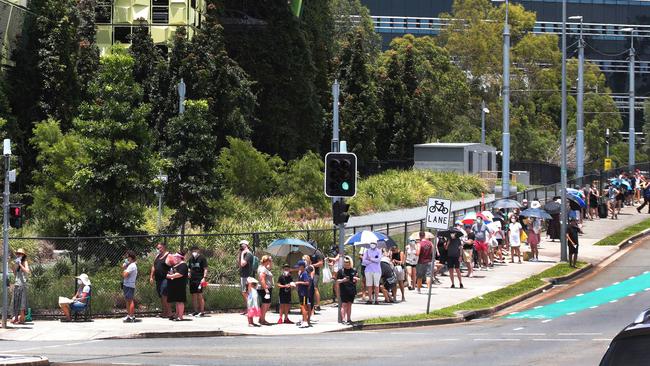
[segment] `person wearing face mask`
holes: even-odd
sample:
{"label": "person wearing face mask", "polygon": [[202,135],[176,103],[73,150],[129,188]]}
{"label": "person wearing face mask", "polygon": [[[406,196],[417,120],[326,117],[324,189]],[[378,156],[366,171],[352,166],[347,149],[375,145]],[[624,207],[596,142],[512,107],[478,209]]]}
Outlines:
{"label": "person wearing face mask", "polygon": [[205,301],[203,293],[205,285],[207,285],[208,266],[207,259],[200,253],[200,249],[196,246],[191,247],[191,255],[189,259],[188,264],[190,271],[189,288],[192,299],[193,311],[194,309],[192,316],[197,317],[203,317],[205,309]]}
{"label": "person wearing face mask", "polygon": [[13,311],[14,317],[11,322],[14,324],[25,324],[25,314],[27,307],[27,277],[30,273],[29,263],[24,249],[19,249],[15,251],[16,259],[12,265],[14,271],[15,279],[13,295]]}
{"label": "person wearing face mask", "polygon": [[138,271],[136,263],[136,253],[130,250],[126,252],[126,258],[122,266],[123,290],[123,294],[125,298],[127,315],[122,321],[126,323],[131,323],[136,322],[135,313],[135,301],[134,303],[135,288]]}
{"label": "person wearing face mask", "polygon": [[382,256],[381,252],[377,247],[377,243],[370,243],[369,248],[363,253],[362,261],[365,268],[366,286],[368,287],[369,299],[366,304],[373,304],[378,305],[379,303],[378,299],[380,282],[382,273],[380,264]]}
{"label": "person wearing face mask", "polygon": [[278,279],[279,295],[279,305],[280,303],[279,312],[279,317],[278,324],[294,324],[290,320],[288,316],[290,311],[291,305],[292,285],[293,279],[290,272],[290,268],[289,264],[283,264],[283,270]]}
{"label": "person wearing face mask", "polygon": [[87,307],[88,301],[91,295],[91,282],[87,274],[83,273],[76,277],[76,279],[78,286],[78,290],[72,298],[59,297],[59,305],[65,317],[61,319],[61,322],[71,322],[71,312],[78,312],[82,311]]}
{"label": "person wearing face mask", "polygon": [[519,223],[516,215],[510,215],[510,221],[508,230],[509,232],[509,243],[511,250],[511,263],[514,263],[514,256],[516,255],[518,258],[518,263],[522,264],[521,257],[520,249],[521,243],[521,235],[522,225]]}
{"label": "person wearing face mask", "polygon": [[353,325],[351,318],[351,308],[357,293],[357,287],[356,285],[359,280],[357,273],[353,266],[353,262],[351,256],[344,256],[344,267],[337,272],[336,276],[336,280],[339,285],[342,306],[340,307],[342,324]]}
{"label": "person wearing face mask", "polygon": [[261,259],[257,272],[258,272],[258,278],[261,286],[258,289],[258,297],[261,303],[259,322],[262,325],[272,325],[266,319],[265,317],[271,305],[272,295],[274,284],[273,275],[271,271],[272,265],[272,257],[268,255],[264,255]]}

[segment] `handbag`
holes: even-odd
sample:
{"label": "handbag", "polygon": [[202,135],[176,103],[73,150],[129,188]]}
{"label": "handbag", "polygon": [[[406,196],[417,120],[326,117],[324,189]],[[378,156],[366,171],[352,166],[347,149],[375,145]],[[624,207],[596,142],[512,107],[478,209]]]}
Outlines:
{"label": "handbag", "polygon": [[526,242],[528,237],[527,233],[523,230],[520,233],[520,242]]}
{"label": "handbag", "polygon": [[324,266],[323,269],[322,278],[322,282],[325,283],[330,283],[332,280],[332,274],[330,268],[329,270],[329,266]]}

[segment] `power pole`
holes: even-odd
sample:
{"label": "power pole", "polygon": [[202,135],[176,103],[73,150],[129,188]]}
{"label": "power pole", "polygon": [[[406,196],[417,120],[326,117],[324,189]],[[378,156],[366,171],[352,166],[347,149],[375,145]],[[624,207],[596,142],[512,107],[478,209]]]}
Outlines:
{"label": "power pole", "polygon": [[502,92],[503,104],[503,121],[502,150],[503,154],[502,165],[502,197],[506,197],[510,196],[510,143],[509,120],[510,79],[509,57],[510,47],[510,30],[508,22],[509,2],[506,0],[505,5],[506,10],[503,34],[503,88]]}
{"label": "power pole", "polygon": [[561,253],[561,261],[567,261],[567,245],[566,241],[567,221],[567,153],[566,138],[567,108],[566,61],[566,0],[562,0],[562,36],[561,40],[562,50],[562,69],[561,92],[562,96],[561,109],[561,203],[561,215],[560,219],[561,225],[560,231]]}
{"label": "power pole", "polygon": [[584,108],[583,104],[584,98],[584,43],[582,31],[583,16],[579,16],[580,22],[580,34],[578,44],[578,74],[577,97],[577,121],[576,141],[577,145],[576,154],[576,177],[579,179],[584,176]]}

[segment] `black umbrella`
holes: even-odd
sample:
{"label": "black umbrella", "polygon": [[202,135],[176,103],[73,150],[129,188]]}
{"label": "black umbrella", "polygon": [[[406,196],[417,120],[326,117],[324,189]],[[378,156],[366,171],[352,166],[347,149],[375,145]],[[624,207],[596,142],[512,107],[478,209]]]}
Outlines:
{"label": "black umbrella", "polygon": [[457,237],[462,236],[467,234],[463,231],[457,228],[452,228],[447,230],[438,231],[438,236],[449,238],[450,238],[451,233],[455,233],[458,234]]}
{"label": "black umbrella", "polygon": [[544,207],[544,209],[547,213],[552,214],[557,214],[561,212],[561,204],[557,202],[553,201],[552,202],[546,203]]}
{"label": "black umbrella", "polygon": [[522,206],[518,201],[511,199],[500,199],[496,201],[495,201],[493,205],[493,207],[497,208],[512,209],[517,208],[521,208]]}
{"label": "black umbrella", "polygon": [[537,208],[530,208],[521,212],[520,215],[526,217],[532,217],[544,219],[552,219],[552,217],[545,211],[541,209]]}

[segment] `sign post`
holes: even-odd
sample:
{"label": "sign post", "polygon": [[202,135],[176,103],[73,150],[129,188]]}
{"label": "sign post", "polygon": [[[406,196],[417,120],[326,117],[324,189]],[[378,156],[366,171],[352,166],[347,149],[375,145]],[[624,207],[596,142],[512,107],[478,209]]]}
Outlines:
{"label": "sign post", "polygon": [[[433,243],[433,252],[431,266],[431,273],[433,277],[435,269],[435,254],[437,246],[437,230],[448,230],[451,219],[451,207],[452,203],[451,200],[436,198],[429,198],[428,200],[425,227],[432,229],[435,237]],[[432,292],[432,281],[429,281],[428,287],[427,314],[430,312],[430,304]]]}
{"label": "sign post", "polygon": [[612,168],[612,159],[608,158],[605,158],[604,161],[604,170],[607,171],[611,170]]}

